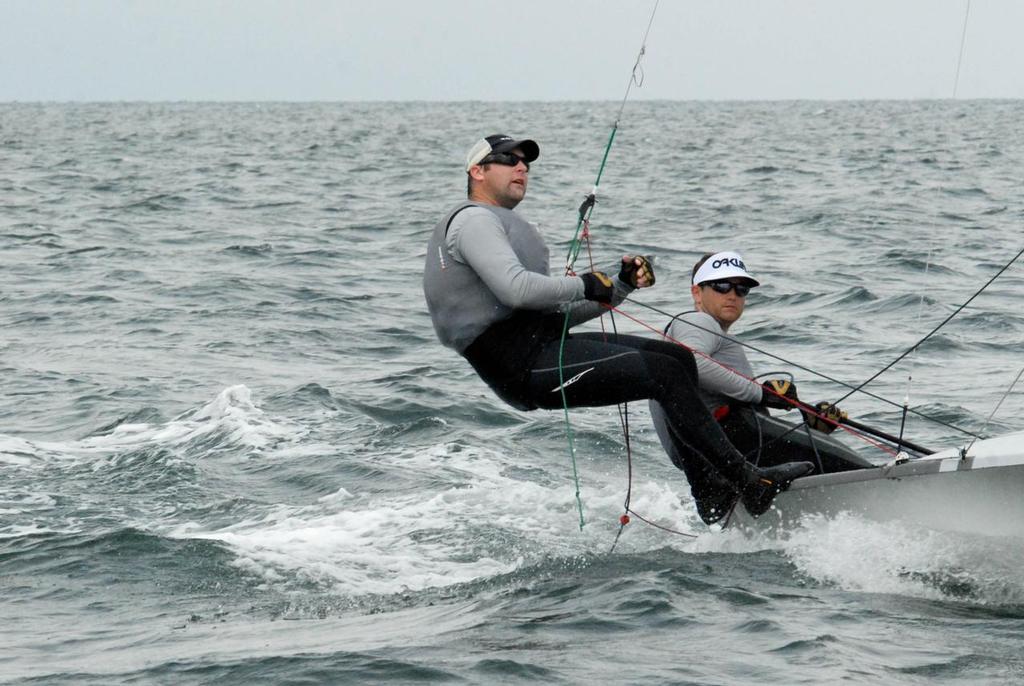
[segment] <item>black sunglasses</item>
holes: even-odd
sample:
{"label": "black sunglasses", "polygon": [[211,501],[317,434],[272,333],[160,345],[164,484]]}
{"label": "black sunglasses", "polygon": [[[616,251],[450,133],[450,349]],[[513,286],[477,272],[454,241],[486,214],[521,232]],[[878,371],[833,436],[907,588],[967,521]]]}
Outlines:
{"label": "black sunglasses", "polygon": [[494,163],[513,167],[523,162],[528,172],[530,167],[529,163],[525,158],[513,153],[493,153],[483,158],[479,164],[485,164]]}
{"label": "black sunglasses", "polygon": [[700,285],[710,287],[716,292],[722,294],[728,294],[731,290],[735,290],[737,296],[741,298],[745,298],[751,290],[751,286],[744,284],[739,284],[728,281],[710,281]]}

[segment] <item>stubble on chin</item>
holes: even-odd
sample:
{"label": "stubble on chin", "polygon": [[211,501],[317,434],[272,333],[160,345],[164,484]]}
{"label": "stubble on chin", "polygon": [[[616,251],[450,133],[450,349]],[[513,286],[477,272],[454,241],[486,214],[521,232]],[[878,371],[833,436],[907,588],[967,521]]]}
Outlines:
{"label": "stubble on chin", "polygon": [[508,207],[510,202],[512,208],[524,199],[526,190],[524,185],[510,184],[506,189],[503,200],[505,201],[505,206]]}

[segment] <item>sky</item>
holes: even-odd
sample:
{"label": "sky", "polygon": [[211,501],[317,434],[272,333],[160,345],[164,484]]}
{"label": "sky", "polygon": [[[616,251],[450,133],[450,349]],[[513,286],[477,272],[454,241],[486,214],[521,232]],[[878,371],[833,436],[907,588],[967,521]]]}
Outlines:
{"label": "sky", "polygon": [[[313,101],[618,100],[623,97],[656,0],[278,0],[0,0],[0,101]],[[644,86],[633,89],[629,98],[677,100],[884,99],[953,98],[1020,98],[1024,98],[1024,0],[969,0],[940,0],[659,0],[642,60]],[[956,72],[967,15],[962,64]]]}

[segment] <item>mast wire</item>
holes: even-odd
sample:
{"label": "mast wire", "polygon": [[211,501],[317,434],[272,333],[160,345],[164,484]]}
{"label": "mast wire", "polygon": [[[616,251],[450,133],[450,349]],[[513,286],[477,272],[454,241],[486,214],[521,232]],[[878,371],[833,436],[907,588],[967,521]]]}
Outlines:
{"label": "mast wire", "polygon": [[971,4],[971,0],[967,0],[963,24],[959,55],[957,65],[952,95],[952,99],[956,99],[957,95],[960,72],[965,48],[966,36]]}
{"label": "mast wire", "polygon": [[[1010,385],[986,420],[979,433],[983,433],[1002,404],[1012,391],[1024,373],[1024,367],[1018,373],[1015,379]],[[962,455],[966,456],[977,438],[976,436],[967,447],[962,451]]]}
{"label": "mast wire", "polygon": [[[900,403],[876,394],[857,386],[773,353],[737,338],[703,327],[698,324],[682,319],[677,319],[681,322],[705,332],[709,333],[770,358],[786,364],[843,387],[851,390],[850,395],[857,392],[897,408],[902,407]],[[958,426],[930,416],[910,408],[908,412],[966,435],[977,437],[973,432]],[[627,296],[626,301],[665,316],[675,319],[671,313],[650,304],[632,298]]]}
{"label": "mast wire", "polygon": [[927,334],[908,349],[869,378],[851,390],[832,404],[836,405],[862,389],[907,356],[913,352],[953,319],[986,289],[1024,254],[1024,247],[1021,250],[969,298]]}

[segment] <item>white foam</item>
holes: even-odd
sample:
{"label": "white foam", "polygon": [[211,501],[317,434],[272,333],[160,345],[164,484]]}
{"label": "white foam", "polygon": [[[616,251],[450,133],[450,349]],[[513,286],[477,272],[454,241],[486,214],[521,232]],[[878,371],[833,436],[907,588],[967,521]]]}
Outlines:
{"label": "white foam", "polygon": [[[508,477],[515,460],[488,451],[448,444],[385,458],[409,471],[444,473],[446,486],[433,493],[361,494],[354,488],[344,489],[307,507],[280,508],[259,521],[248,521],[213,531],[194,525],[180,527],[173,535],[221,540],[236,552],[239,566],[272,582],[295,578],[325,582],[348,594],[385,594],[449,586],[511,572],[527,564],[554,557],[571,557],[607,549],[613,540],[624,494],[619,476],[608,483],[586,482],[584,496],[589,521],[582,533],[578,527],[573,483],[544,484]],[[687,530],[693,520],[678,494],[665,484],[639,481],[634,484],[633,507],[651,519]],[[622,551],[666,546],[666,534],[636,521],[621,541]]]}
{"label": "white foam", "polygon": [[[523,477],[518,456],[450,443],[365,458],[386,471],[412,476],[429,475],[437,486],[414,491],[373,488],[364,492],[361,483],[345,484],[334,493],[304,505],[277,505],[257,519],[216,528],[199,523],[175,524],[171,536],[221,540],[237,554],[237,565],[273,583],[323,581],[352,594],[382,594],[447,586],[504,574],[552,557],[570,557],[606,551],[614,539],[626,492],[622,474],[603,475],[582,469],[582,490],[587,526],[579,531],[574,488],[567,469],[537,469],[538,482]],[[844,590],[935,597],[949,595],[949,586],[961,579],[984,602],[1021,602],[1024,584],[1012,570],[1024,566],[1020,541],[1005,545],[863,520],[851,515],[806,518],[800,526],[781,535],[747,534],[733,529],[711,534],[698,520],[684,480],[677,478],[653,479],[641,474],[634,481],[630,508],[659,525],[698,536],[694,539],[667,534],[633,517],[618,543],[618,552],[639,552],[671,546],[687,552],[741,554],[773,549],[786,556],[805,576]],[[275,459],[283,455],[338,454],[335,446],[304,444],[305,428],[269,419],[255,404],[246,386],[231,386],[204,407],[163,424],[125,423],[105,435],[67,443],[35,443],[0,435],[0,460],[16,461],[18,469],[55,459],[82,458],[99,465],[127,450],[148,445],[181,446],[216,435],[219,445],[242,446],[265,459],[272,445]],[[3,506],[15,510],[30,503],[8,497]],[[562,477],[551,483],[550,472]]]}
{"label": "white foam", "polygon": [[[322,499],[316,505],[302,508],[281,508],[260,521],[244,522],[220,530],[202,531],[196,526],[180,529],[176,535],[224,541],[236,551],[239,566],[273,581],[296,576],[304,580],[328,582],[351,594],[388,593],[449,585],[506,572],[514,568],[514,563],[503,562],[484,556],[459,556],[464,549],[453,534],[466,525],[465,513],[451,513],[452,504],[472,509],[473,493],[471,488],[454,498],[449,490],[421,500],[408,496],[397,498],[363,499],[356,503],[343,495]],[[429,534],[435,527],[444,531],[432,541]]]}
{"label": "white foam", "polygon": [[[154,447],[169,449],[170,459],[199,459],[228,449],[246,458],[265,454],[272,446],[276,454],[278,446],[290,448],[307,434],[305,429],[288,422],[270,419],[254,404],[250,390],[241,384],[224,389],[213,400],[201,408],[165,423],[124,423],[114,427],[109,433],[70,441],[30,441],[15,437],[0,435],[0,465],[8,464],[10,469],[44,471],[59,463],[60,470],[84,465],[95,472],[114,466],[127,453]],[[5,492],[4,482],[0,482],[0,503],[6,515],[14,515],[39,509],[40,503],[27,500],[22,492]],[[9,480],[5,483],[23,483],[33,477],[27,475],[19,481]],[[304,454],[322,447],[305,446]],[[198,442],[199,448],[190,450],[194,442]],[[145,527],[149,523],[132,523]]]}
{"label": "white foam", "polygon": [[261,450],[277,439],[300,437],[301,431],[294,425],[272,421],[253,403],[251,391],[245,385],[235,385],[222,390],[215,399],[200,409],[162,425],[138,424],[120,424],[107,434],[81,440],[80,447],[86,450],[94,449],[100,451],[119,450],[149,443],[155,443],[166,446],[187,443],[217,433],[224,435],[229,443]]}
{"label": "white foam", "polygon": [[38,456],[39,450],[34,444],[26,440],[16,437],[4,435],[0,435],[0,462],[8,465],[20,467],[30,466]]}
{"label": "white foam", "polygon": [[275,440],[286,438],[300,438],[302,432],[300,427],[294,424],[271,420],[253,403],[251,391],[244,385],[237,385],[228,388],[221,392],[216,399],[193,414],[191,420],[201,425],[213,425],[227,430],[232,441],[256,448],[263,448]]}
{"label": "white foam", "polygon": [[888,593],[927,598],[949,598],[996,604],[1024,602],[1024,583],[1017,572],[1024,563],[1024,546],[1016,539],[985,538],[917,528],[894,522],[883,523],[866,520],[848,513],[834,517],[810,516],[804,518],[799,526],[777,542],[781,550],[802,573],[818,581],[846,590],[876,593]]}
{"label": "white foam", "polygon": [[134,423],[119,424],[107,433],[75,441],[57,442],[38,441],[32,442],[0,435],[0,460],[14,462],[21,466],[29,466],[34,462],[57,459],[87,458],[96,470],[107,465],[96,456],[110,457],[126,451],[156,445],[163,447],[182,447],[192,442],[215,436],[220,438],[217,448],[242,447],[258,452],[284,441],[300,440],[306,433],[305,429],[291,422],[270,419],[254,404],[251,391],[245,385],[235,385],[222,390],[214,400],[199,409],[162,424]]}
{"label": "white foam", "polygon": [[4,527],[0,532],[0,539],[19,538],[35,535],[51,533],[70,533],[66,530],[64,530],[41,526],[35,523],[24,525],[12,525]]}

